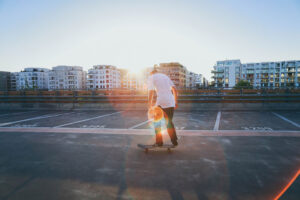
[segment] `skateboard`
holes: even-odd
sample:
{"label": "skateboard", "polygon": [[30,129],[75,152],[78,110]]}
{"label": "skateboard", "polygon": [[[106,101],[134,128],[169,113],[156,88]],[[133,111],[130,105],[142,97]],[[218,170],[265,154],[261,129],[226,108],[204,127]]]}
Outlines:
{"label": "skateboard", "polygon": [[170,154],[171,150],[171,149],[177,147],[175,146],[170,144],[166,144],[162,146],[157,146],[142,144],[137,144],[138,147],[144,149],[145,153],[149,153],[147,152],[152,149],[156,149],[160,148],[163,149],[167,149]]}

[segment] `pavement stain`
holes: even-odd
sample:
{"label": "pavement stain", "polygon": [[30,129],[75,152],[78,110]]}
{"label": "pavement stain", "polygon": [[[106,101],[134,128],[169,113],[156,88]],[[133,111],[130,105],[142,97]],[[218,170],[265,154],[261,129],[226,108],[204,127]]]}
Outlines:
{"label": "pavement stain", "polygon": [[[13,182],[13,187],[10,186],[10,189],[8,193],[2,193],[0,194],[4,194],[1,199],[2,200],[7,200],[14,196],[15,195],[29,184],[36,178],[35,176],[31,176],[23,179],[25,180],[23,181]],[[6,180],[6,184],[7,184],[11,181]]]}
{"label": "pavement stain", "polygon": [[223,138],[220,140],[223,144],[227,145],[231,145],[233,143],[229,140],[231,139],[227,139]]}

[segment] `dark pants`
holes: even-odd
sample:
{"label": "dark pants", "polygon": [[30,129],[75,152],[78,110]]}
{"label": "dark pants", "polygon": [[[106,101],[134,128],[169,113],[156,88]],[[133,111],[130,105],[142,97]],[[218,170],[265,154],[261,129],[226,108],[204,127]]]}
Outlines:
{"label": "dark pants", "polygon": [[[173,144],[177,144],[177,138],[176,131],[174,125],[172,121],[174,112],[174,107],[171,107],[167,108],[162,108],[162,109],[164,112],[164,116],[167,128],[167,131],[170,137]],[[156,135],[156,144],[162,145],[163,144],[163,140],[161,130],[161,121],[157,121],[159,122],[154,122],[155,131]]]}

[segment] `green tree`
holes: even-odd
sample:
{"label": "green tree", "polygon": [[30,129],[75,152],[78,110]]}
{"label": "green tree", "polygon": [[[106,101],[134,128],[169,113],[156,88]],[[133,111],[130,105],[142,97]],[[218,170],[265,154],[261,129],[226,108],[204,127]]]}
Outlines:
{"label": "green tree", "polygon": [[234,89],[252,89],[253,88],[251,84],[249,84],[251,83],[245,80],[240,80],[234,87]]}

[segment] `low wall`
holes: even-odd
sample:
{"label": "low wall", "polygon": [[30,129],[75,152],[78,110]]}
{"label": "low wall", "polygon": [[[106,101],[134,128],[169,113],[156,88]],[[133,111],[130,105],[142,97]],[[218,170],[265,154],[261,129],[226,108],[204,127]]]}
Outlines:
{"label": "low wall", "polygon": [[[0,110],[117,110],[121,111],[132,110],[147,110],[147,103],[103,103],[105,102],[97,103],[6,103],[0,102]],[[179,103],[178,111],[192,111],[196,110],[203,111],[207,110],[216,111],[226,111],[234,110],[238,111],[255,110],[265,111],[270,110],[300,110],[300,102],[295,102],[293,103],[289,102],[273,103],[268,102],[264,103]]]}
{"label": "low wall", "polygon": [[[91,96],[38,96],[6,95],[0,96],[0,110],[122,110],[147,110],[147,96],[143,95],[113,95]],[[300,94],[260,95],[255,95],[203,95],[199,96],[187,95],[183,95],[179,96],[179,106],[178,110],[186,111],[201,110],[278,110],[300,110]]]}

